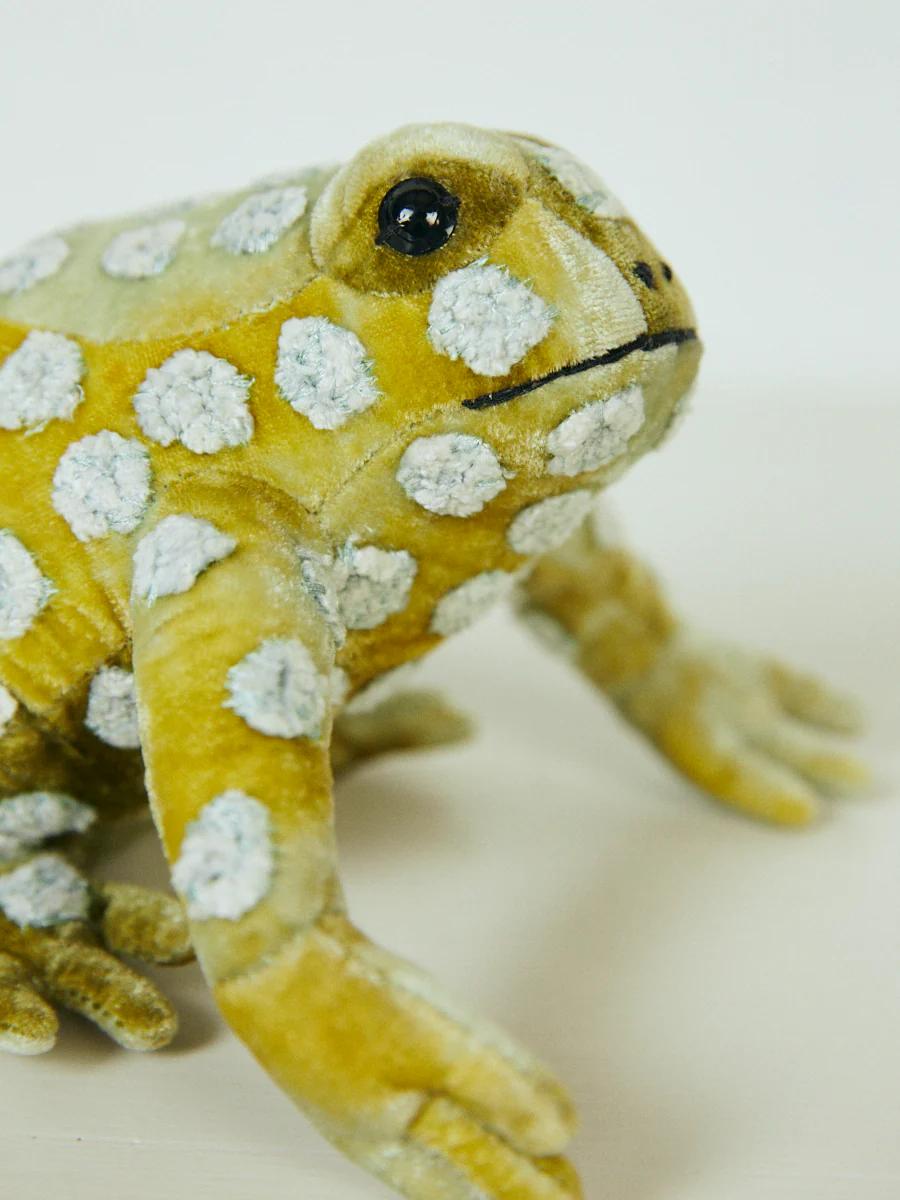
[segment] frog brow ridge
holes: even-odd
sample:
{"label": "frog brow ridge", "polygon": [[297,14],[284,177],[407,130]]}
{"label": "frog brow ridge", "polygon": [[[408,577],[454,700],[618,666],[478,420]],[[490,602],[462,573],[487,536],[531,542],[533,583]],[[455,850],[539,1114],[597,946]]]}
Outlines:
{"label": "frog brow ridge", "polygon": [[679,327],[652,333],[647,333],[603,353],[555,369],[548,373],[509,387],[486,393],[462,401],[463,406],[472,410],[481,410],[505,403],[539,388],[560,378],[571,376],[601,366],[612,364],[638,351],[650,352],[668,345],[676,345],[695,340],[697,336],[696,329],[689,327]]}

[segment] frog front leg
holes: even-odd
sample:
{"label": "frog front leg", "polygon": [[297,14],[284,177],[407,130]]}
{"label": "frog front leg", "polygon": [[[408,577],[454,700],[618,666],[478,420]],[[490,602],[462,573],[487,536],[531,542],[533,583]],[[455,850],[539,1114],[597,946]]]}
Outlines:
{"label": "frog front leg", "polygon": [[604,534],[602,513],[590,517],[562,548],[542,558],[523,585],[522,616],[538,630],[544,629],[633,725],[646,735],[675,767],[714,798],[755,817],[782,825],[806,824],[818,813],[824,798],[859,788],[868,776],[858,759],[836,747],[826,735],[855,733],[861,724],[856,704],[820,683],[778,662],[698,637],[673,615],[651,572],[613,537]]}
{"label": "frog front leg", "polygon": [[578,1194],[575,1176],[558,1154],[572,1131],[569,1100],[548,1073],[501,1033],[462,1015],[423,974],[367,941],[347,917],[337,876],[331,793],[329,680],[335,655],[329,628],[301,580],[299,549],[319,550],[315,531],[283,496],[230,480],[227,485],[179,483],[164,494],[136,551],[133,585],[134,665],[151,804],[176,886],[187,907],[194,948],[224,1017],[265,1068],[329,1138],[355,1160],[415,1200],[470,1200],[475,1195],[506,1200],[558,1200]]}

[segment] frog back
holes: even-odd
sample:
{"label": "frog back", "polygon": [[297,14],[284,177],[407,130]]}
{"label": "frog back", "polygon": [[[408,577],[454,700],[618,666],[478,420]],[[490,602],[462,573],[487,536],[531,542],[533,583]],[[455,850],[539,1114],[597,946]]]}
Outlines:
{"label": "frog back", "polygon": [[38,238],[0,260],[0,324],[57,331],[95,342],[155,340],[219,328],[249,313],[265,311],[301,288],[315,273],[309,248],[309,213],[335,167],[312,167],[259,181],[236,192],[178,202],[153,211],[79,225]]}

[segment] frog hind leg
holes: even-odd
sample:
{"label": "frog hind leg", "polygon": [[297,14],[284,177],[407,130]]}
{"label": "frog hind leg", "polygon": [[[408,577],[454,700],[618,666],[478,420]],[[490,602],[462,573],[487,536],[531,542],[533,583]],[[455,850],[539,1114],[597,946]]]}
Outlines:
{"label": "frog hind leg", "polygon": [[181,904],[171,897],[133,884],[92,882],[86,872],[99,844],[98,830],[112,818],[141,802],[134,755],[123,753],[118,765],[106,748],[92,747],[90,735],[70,744],[49,735],[20,707],[5,724],[0,741],[0,1049],[22,1054],[43,1053],[54,1046],[58,1027],[55,1006],[65,1007],[90,1019],[120,1044],[131,1049],[154,1049],[170,1041],[178,1025],[173,1009],[157,987],[121,960],[123,956],[155,963],[180,963],[192,957]]}
{"label": "frog hind leg", "polygon": [[425,749],[459,743],[472,735],[473,725],[469,718],[454,707],[438,693],[427,691],[409,691],[387,698],[371,709],[343,711],[336,716],[332,735],[331,756],[333,770],[338,773],[352,766],[392,752]]}

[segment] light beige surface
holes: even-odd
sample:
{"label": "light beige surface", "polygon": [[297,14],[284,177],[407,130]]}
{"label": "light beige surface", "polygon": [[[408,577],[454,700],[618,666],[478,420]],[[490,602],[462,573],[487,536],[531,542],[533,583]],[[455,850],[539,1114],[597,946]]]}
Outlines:
{"label": "light beige surface", "polygon": [[[898,543],[900,415],[891,396],[854,407],[852,398],[735,393],[722,397],[702,392],[695,414],[666,452],[640,465],[619,490],[619,506],[632,539],[666,576],[681,608],[707,629],[786,654],[860,693],[873,714],[867,750],[878,774],[870,797],[842,804],[813,832],[790,834],[756,826],[707,804],[671,774],[561,662],[547,656],[499,614],[434,658],[424,673],[480,718],[481,738],[464,749],[384,762],[359,772],[339,789],[341,845],[351,909],[362,926],[385,944],[419,961],[539,1050],[569,1081],[581,1107],[582,1127],[574,1152],[590,1200],[891,1200],[900,1195],[900,870],[900,549]],[[160,975],[183,1015],[183,1033],[171,1050],[149,1057],[127,1056],[77,1021],[66,1019],[59,1049],[42,1060],[0,1060],[0,1195],[25,1200],[159,1200],[359,1200],[389,1195],[321,1142],[221,1026],[194,967]],[[130,848],[110,872],[160,877],[160,856],[150,838]]]}

